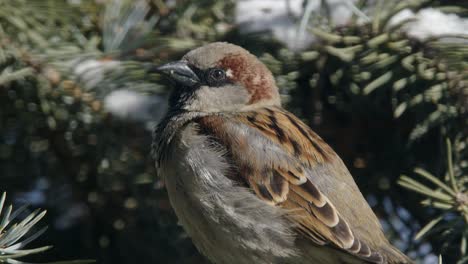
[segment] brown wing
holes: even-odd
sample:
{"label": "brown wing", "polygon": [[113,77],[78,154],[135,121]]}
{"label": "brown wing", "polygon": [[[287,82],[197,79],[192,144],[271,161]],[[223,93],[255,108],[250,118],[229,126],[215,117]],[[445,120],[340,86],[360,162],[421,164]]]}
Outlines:
{"label": "brown wing", "polygon": [[303,123],[294,116],[280,108],[266,108],[259,111],[242,113],[228,118],[221,116],[202,117],[198,122],[202,133],[210,135],[226,147],[240,171],[240,175],[259,197],[273,206],[280,206],[287,209],[289,218],[296,224],[299,232],[317,244],[321,245],[330,244],[360,258],[373,263],[385,263],[388,257],[398,257],[402,260],[389,263],[407,263],[403,255],[391,247],[384,237],[377,219],[360,193],[351,176],[335,152],[319,137]]}

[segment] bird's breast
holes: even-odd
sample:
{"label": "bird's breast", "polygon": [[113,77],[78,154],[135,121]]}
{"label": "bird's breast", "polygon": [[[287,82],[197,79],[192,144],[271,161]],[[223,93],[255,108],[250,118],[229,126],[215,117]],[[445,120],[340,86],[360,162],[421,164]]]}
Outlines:
{"label": "bird's breast", "polygon": [[225,150],[209,141],[208,137],[198,134],[196,129],[193,125],[189,125],[176,136],[170,146],[171,151],[161,165],[161,173],[165,179],[166,185],[171,203],[181,224],[192,239],[197,248],[212,261],[216,263],[276,263],[278,259],[288,258],[295,255],[293,230],[289,222],[283,218],[283,213],[277,208],[268,205],[259,199],[248,189],[231,180],[227,175],[235,170],[226,158]]}

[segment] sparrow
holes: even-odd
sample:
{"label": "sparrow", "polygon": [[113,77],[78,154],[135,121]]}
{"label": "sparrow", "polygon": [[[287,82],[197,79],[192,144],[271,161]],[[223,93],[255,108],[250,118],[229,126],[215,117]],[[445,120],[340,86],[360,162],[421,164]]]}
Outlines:
{"label": "sparrow", "polygon": [[173,82],[175,87],[169,99],[169,111],[154,131],[152,150],[158,173],[164,179],[170,202],[181,224],[199,251],[214,263],[225,264],[301,263],[305,264],[366,263],[413,263],[410,259],[389,243],[384,234],[378,220],[358,188],[347,168],[334,150],[296,116],[282,108],[279,93],[272,72],[253,55],[241,47],[227,43],[216,42],[191,50],[181,60],[154,67],[154,71],[167,75]]}

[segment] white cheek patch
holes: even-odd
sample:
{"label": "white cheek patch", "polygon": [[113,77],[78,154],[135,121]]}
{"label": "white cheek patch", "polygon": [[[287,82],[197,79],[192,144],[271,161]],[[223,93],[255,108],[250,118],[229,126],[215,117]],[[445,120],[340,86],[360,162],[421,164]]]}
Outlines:
{"label": "white cheek patch", "polygon": [[227,69],[226,74],[227,77],[231,78],[235,75],[233,75],[233,71],[231,69]]}

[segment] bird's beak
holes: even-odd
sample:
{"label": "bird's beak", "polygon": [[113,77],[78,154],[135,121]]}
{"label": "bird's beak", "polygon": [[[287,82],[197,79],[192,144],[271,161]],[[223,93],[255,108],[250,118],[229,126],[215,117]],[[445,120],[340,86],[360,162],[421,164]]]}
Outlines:
{"label": "bird's beak", "polygon": [[186,61],[177,61],[173,62],[170,62],[166,64],[156,67],[150,70],[152,72],[156,72],[161,73],[167,76],[176,82],[181,84],[185,86],[191,87],[196,85],[200,83],[200,79],[188,65]]}

